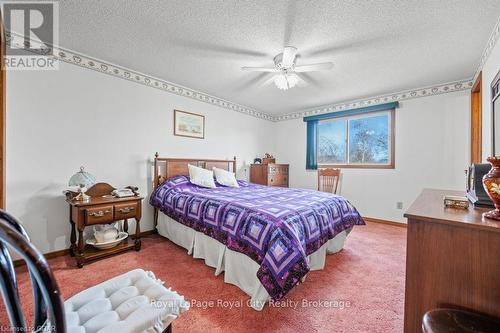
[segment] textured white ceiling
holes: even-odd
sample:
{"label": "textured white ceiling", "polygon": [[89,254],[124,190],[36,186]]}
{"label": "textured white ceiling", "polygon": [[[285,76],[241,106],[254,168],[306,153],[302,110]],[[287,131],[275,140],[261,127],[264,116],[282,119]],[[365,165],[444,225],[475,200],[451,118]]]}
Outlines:
{"label": "textured white ceiling", "polygon": [[[473,75],[489,36],[500,14],[500,0],[337,1],[329,0],[302,1],[170,0],[166,1],[98,0],[65,0],[60,2],[60,45],[67,48],[164,79],[272,114],[281,114],[327,104],[469,78]],[[266,79],[265,74],[242,72],[240,66],[272,66],[272,59],[286,45],[293,45],[299,49],[298,65],[316,62],[332,61],[335,65],[332,71],[310,73],[307,77],[312,83],[309,87],[280,91],[274,85],[262,86],[258,84]]]}

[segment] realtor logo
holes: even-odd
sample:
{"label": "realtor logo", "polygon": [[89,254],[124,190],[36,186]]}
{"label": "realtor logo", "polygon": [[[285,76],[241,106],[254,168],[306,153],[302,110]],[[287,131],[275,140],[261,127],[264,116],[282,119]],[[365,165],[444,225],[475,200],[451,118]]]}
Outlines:
{"label": "realtor logo", "polygon": [[53,70],[58,69],[58,61],[53,56],[53,45],[58,45],[58,3],[54,1],[4,1],[1,6],[5,32],[6,36],[6,53],[4,59],[2,59],[2,65],[9,70]]}

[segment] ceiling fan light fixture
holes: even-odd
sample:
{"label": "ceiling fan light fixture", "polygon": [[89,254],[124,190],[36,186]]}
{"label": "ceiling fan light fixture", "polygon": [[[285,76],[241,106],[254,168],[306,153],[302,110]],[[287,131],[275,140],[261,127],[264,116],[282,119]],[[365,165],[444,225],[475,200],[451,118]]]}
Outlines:
{"label": "ceiling fan light fixture", "polygon": [[282,90],[287,90],[297,85],[304,86],[308,85],[310,81],[304,79],[300,73],[304,73],[311,72],[329,70],[333,67],[333,63],[329,62],[322,63],[304,64],[297,66],[296,64],[296,60],[298,56],[297,48],[292,46],[285,46],[283,52],[274,57],[274,67],[241,67],[243,71],[278,73],[268,78],[263,85],[267,85],[274,81],[276,87]]}
{"label": "ceiling fan light fixture", "polygon": [[281,89],[282,90],[286,90],[289,88],[288,83],[286,79],[286,76],[282,74],[281,74],[274,76],[274,82],[277,88]]}
{"label": "ceiling fan light fixture", "polygon": [[299,77],[294,73],[290,73],[292,74],[287,74],[287,78],[290,88],[296,86],[299,81]]}
{"label": "ceiling fan light fixture", "polygon": [[288,73],[284,73],[282,74],[276,75],[274,79],[274,82],[277,87],[278,88],[282,90],[288,90],[289,88],[293,88],[298,82],[299,79],[297,75],[293,73],[289,74]]}

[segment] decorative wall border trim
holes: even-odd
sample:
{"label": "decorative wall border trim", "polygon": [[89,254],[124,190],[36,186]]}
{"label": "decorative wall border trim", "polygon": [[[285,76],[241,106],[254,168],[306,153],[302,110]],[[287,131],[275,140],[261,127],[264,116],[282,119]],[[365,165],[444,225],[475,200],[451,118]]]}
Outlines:
{"label": "decorative wall border trim", "polygon": [[[95,58],[67,49],[57,46],[52,46],[53,52],[53,57],[58,60],[84,68],[90,69],[99,72],[161,90],[224,108],[266,120],[273,121],[274,116],[264,112],[214,96],[189,88],[121,66]],[[6,32],[6,39],[12,40],[14,45],[21,47],[24,41],[22,35],[14,32]],[[46,49],[38,54],[46,54],[50,52],[50,49]],[[31,40],[32,43],[40,45],[40,41]]]}
{"label": "decorative wall border trim", "polygon": [[471,79],[464,80],[426,87],[417,89],[407,90],[399,92],[352,101],[318,107],[296,112],[276,116],[272,119],[275,121],[281,121],[302,118],[308,116],[339,111],[349,109],[369,106],[386,103],[436,95],[458,91],[469,90],[472,88],[473,82]]}
{"label": "decorative wall border trim", "polygon": [[482,70],[485,63],[489,57],[491,53],[491,52],[500,38],[500,16],[491,34],[490,35],[488,42],[484,50],[480,59],[480,61],[475,73],[473,80],[475,81],[479,74]]}
{"label": "decorative wall border trim", "polygon": [[496,44],[500,38],[500,17],[499,17],[492,32],[489,37],[488,42],[481,56],[480,61],[473,78],[444,84],[404,91],[397,93],[390,94],[336,104],[327,105],[290,113],[274,116],[272,121],[281,121],[300,118],[307,116],[318,114],[338,111],[350,108],[360,107],[374,105],[392,101],[399,101],[408,99],[440,94],[463,90],[471,89],[473,84],[478,76]]}
{"label": "decorative wall border trim", "polygon": [[[192,89],[149,75],[67,49],[57,46],[52,46],[55,59],[84,68],[89,69],[150,87],[210,104],[273,122],[295,119],[308,116],[354,108],[363,107],[386,103],[436,95],[464,90],[471,90],[473,83],[472,79],[468,79],[426,87],[414,89],[367,98],[316,107],[310,109],[278,115],[273,115]],[[500,24],[499,20],[481,59],[481,67],[498,39]],[[24,37],[14,32],[6,32],[8,41],[13,38],[13,44],[20,47],[24,41]],[[51,49],[45,49],[39,54],[47,54]],[[40,44],[40,41],[33,40],[30,42]]]}

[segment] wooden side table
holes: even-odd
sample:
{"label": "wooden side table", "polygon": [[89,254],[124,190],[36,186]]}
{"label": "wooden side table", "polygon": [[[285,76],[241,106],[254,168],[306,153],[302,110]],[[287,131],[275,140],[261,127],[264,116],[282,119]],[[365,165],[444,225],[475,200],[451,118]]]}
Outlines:
{"label": "wooden side table", "polygon": [[[139,251],[141,247],[140,232],[140,223],[143,197],[138,196],[118,198],[111,196],[111,192],[115,189],[107,183],[97,183],[85,193],[91,197],[89,201],[77,201],[69,197],[65,200],[69,203],[69,221],[71,225],[70,250],[70,255],[76,257],[77,267],[82,268],[84,264],[90,261],[109,256],[132,249]],[[123,230],[128,233],[128,219],[135,219],[136,223],[135,233],[135,237],[129,236],[119,244],[113,248],[102,250],[97,249],[90,245],[86,245],[83,234],[85,227],[100,224],[108,224],[123,220]]]}

